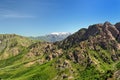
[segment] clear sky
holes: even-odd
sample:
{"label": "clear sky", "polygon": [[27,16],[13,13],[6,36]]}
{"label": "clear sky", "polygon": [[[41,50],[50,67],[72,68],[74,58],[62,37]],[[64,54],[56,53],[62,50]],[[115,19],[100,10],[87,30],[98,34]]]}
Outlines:
{"label": "clear sky", "polygon": [[110,21],[111,23],[120,22],[120,0],[0,0],[0,33],[14,33],[26,36],[35,36],[48,34],[54,32],[73,32],[71,33],[78,31],[80,28],[87,27],[92,24],[97,23],[102,23],[106,21]]}

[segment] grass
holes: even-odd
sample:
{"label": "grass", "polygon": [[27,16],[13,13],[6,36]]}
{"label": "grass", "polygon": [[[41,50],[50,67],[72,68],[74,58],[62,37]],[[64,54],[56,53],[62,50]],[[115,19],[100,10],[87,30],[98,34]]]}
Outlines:
{"label": "grass", "polygon": [[54,61],[50,61],[50,62],[45,63],[41,65],[37,64],[34,65],[30,67],[24,67],[23,63],[22,65],[19,65],[19,67],[15,66],[8,67],[4,69],[0,70],[0,78],[4,79],[5,80],[50,80],[54,78],[57,74],[57,71],[54,66],[51,66]]}
{"label": "grass", "polygon": [[120,63],[119,61],[116,65],[116,68],[119,69],[120,69]]}
{"label": "grass", "polygon": [[22,59],[23,55],[27,53],[29,51],[27,49],[23,49],[23,51],[16,56],[11,57],[7,59],[3,60],[0,61],[1,65],[0,63],[0,68],[5,67],[11,65],[13,65],[15,62],[18,63],[20,62],[21,63],[20,59]]}

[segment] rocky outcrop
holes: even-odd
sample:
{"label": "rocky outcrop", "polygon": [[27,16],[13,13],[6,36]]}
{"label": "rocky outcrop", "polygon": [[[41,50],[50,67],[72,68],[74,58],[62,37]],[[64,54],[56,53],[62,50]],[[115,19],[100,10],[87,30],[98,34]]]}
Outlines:
{"label": "rocky outcrop", "polygon": [[115,26],[120,32],[120,22],[119,22],[115,24]]}
{"label": "rocky outcrop", "polygon": [[[67,53],[66,58],[67,56],[67,59],[71,60],[76,63],[78,63],[83,66],[90,66],[92,64],[98,65],[100,62],[96,59],[98,59],[98,55],[99,55],[100,59],[104,62],[108,64],[111,64],[111,61],[115,61],[114,62],[119,60],[119,55],[118,57],[119,53],[116,51],[120,50],[120,45],[119,43],[120,39],[119,35],[120,33],[118,29],[115,25],[114,25],[109,22],[105,22],[104,24],[97,24],[91,25],[87,28],[89,29],[82,29],[70,36],[64,40],[60,42],[55,43],[53,43],[59,47],[57,48],[62,48],[64,50],[69,50],[65,53]],[[98,53],[96,54],[92,53],[89,51],[95,51],[95,53]],[[108,51],[108,53],[102,52],[104,50]],[[72,51],[69,51],[70,50]]]}
{"label": "rocky outcrop", "polygon": [[[102,46],[103,47],[108,45],[106,45],[108,42],[109,40],[109,42],[114,40],[114,41],[118,40],[116,41],[120,42],[120,38],[118,26],[115,26],[117,25],[119,24],[116,24],[114,27],[114,25],[108,22],[103,23],[105,24],[95,24],[88,27],[88,29],[82,29],[77,32],[74,34],[70,36],[64,40],[60,42],[56,43],[60,46],[59,47],[65,48],[63,49],[67,49],[75,45],[77,45],[83,41],[87,40],[91,38],[91,39],[98,36],[100,36],[102,37],[99,37],[99,40],[100,41],[103,41],[97,44],[101,44]],[[120,49],[119,45],[114,45],[119,47],[116,48]],[[99,41],[96,41],[95,40],[97,40],[98,40],[98,39],[96,39],[94,40],[96,42],[98,42]]]}
{"label": "rocky outcrop", "polygon": [[53,43],[59,46],[58,47],[66,49],[68,49],[68,48],[73,46],[73,45],[78,43],[84,40],[84,37],[83,39],[85,32],[86,34],[87,29],[86,28],[82,28],[84,29],[81,29],[77,32],[72,35],[68,36],[65,40],[59,42]]}
{"label": "rocky outcrop", "polygon": [[113,74],[115,75],[113,75],[115,80],[120,80],[120,70],[117,71]]}

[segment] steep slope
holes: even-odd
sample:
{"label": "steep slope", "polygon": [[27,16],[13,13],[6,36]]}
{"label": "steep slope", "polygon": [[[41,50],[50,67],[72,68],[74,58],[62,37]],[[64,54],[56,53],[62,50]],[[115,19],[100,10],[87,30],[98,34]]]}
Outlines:
{"label": "steep slope", "polygon": [[[82,29],[70,36],[65,39],[65,40],[53,43],[45,42],[36,42],[34,43],[30,41],[30,44],[27,43],[29,42],[29,40],[24,42],[24,44],[28,44],[28,45],[23,48],[22,47],[22,52],[21,50],[18,55],[15,55],[11,57],[8,57],[4,59],[0,60],[0,78],[6,80],[119,80],[120,78],[120,42],[119,26],[118,23],[115,25],[110,24],[112,23],[106,22],[103,24],[95,24],[88,27],[88,29]],[[22,45],[19,41],[19,45],[15,45],[14,47],[18,47],[20,50],[21,48],[17,46]],[[19,39],[13,38],[18,42],[20,38]],[[5,44],[9,44],[12,42],[10,38],[10,42]],[[6,53],[2,52],[0,53],[4,54]],[[14,48],[9,48],[12,49]]]}
{"label": "steep slope", "polygon": [[[99,36],[101,40],[105,39],[106,40],[114,40],[114,41],[117,39],[119,39],[119,30],[117,30],[117,28],[113,25],[108,22],[103,23],[105,24],[95,24],[88,27],[90,28],[86,29],[82,29],[77,32],[74,34],[70,36],[61,42],[60,43],[59,45],[62,47],[64,46],[65,48],[74,46],[75,45],[83,41],[90,39],[92,37],[94,37]],[[118,41],[120,40],[117,40]]]}
{"label": "steep slope", "polygon": [[[63,41],[61,42],[55,43],[59,45],[59,47],[64,49],[67,50],[67,55],[66,55],[68,59],[74,61],[75,63],[79,63],[81,65],[86,69],[84,70],[83,71],[83,73],[80,69],[81,74],[79,75],[79,79],[92,80],[97,79],[104,80],[108,78],[108,77],[112,77],[115,69],[116,71],[115,65],[118,61],[119,63],[120,55],[120,43],[119,45],[120,37],[119,31],[118,29],[120,26],[117,26],[117,27],[108,22],[103,23],[105,24],[97,24],[89,26],[89,28],[87,29],[82,29],[80,30],[76,33],[70,36]],[[93,67],[94,69],[92,71],[94,72],[95,70],[95,73],[92,74],[91,71],[89,73],[87,73],[88,71],[86,70],[91,70]],[[120,79],[119,76],[117,76],[117,79]],[[119,72],[117,72],[118,74],[116,75],[119,75]],[[80,34],[80,37],[77,35]],[[85,76],[85,75],[89,75],[90,76]],[[92,68],[90,68],[91,66]],[[82,78],[81,76],[82,74]],[[85,71],[85,74],[84,72]]]}

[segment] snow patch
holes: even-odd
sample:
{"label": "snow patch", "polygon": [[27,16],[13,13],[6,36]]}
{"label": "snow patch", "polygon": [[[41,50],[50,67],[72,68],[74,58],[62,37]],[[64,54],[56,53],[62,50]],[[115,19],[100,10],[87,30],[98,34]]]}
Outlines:
{"label": "snow patch", "polygon": [[70,35],[72,33],[66,32],[55,32],[51,33],[51,35]]}

